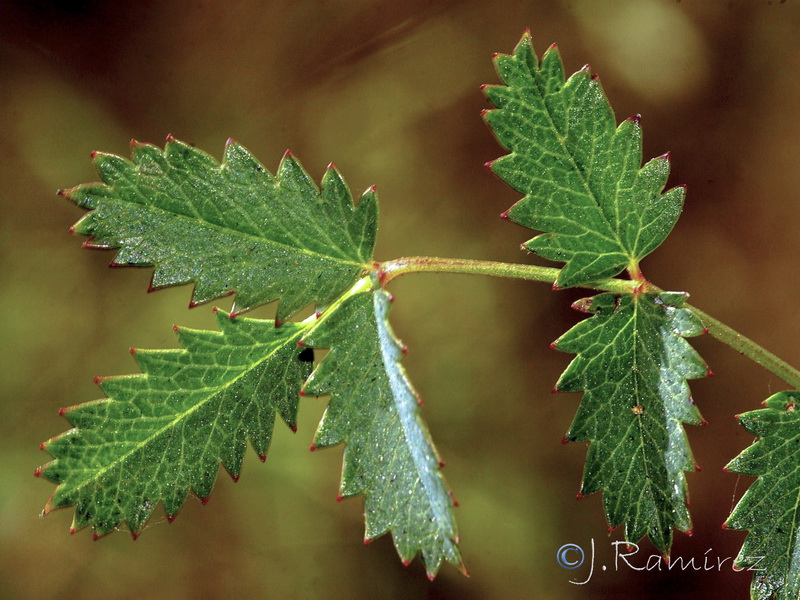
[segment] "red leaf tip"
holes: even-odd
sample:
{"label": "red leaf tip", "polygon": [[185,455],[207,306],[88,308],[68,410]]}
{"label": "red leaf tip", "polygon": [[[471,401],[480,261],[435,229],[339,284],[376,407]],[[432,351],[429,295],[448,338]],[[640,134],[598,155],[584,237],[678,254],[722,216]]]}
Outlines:
{"label": "red leaf tip", "polygon": [[304,341],[301,339],[297,341],[297,346],[300,347],[304,347]]}
{"label": "red leaf tip", "polygon": [[489,87],[490,84],[481,84],[479,87],[480,90],[483,91],[488,87]]}
{"label": "red leaf tip", "polygon": [[34,477],[40,477],[42,473],[42,466],[38,467],[34,470]]}
{"label": "red leaf tip", "polygon": [[230,476],[233,482],[236,483],[239,481],[240,475],[238,474],[230,474]]}
{"label": "red leaf tip", "polygon": [[702,426],[706,426],[708,425],[708,421],[704,419],[702,419],[699,425]]}
{"label": "red leaf tip", "polygon": [[265,454],[259,454],[259,458],[263,464],[267,459],[267,455]]}
{"label": "red leaf tip", "polygon": [[626,121],[628,121],[632,122],[636,125],[638,126],[640,124],[641,120],[641,114],[636,114],[631,116],[626,119]]}
{"label": "red leaf tip", "polygon": [[134,347],[130,347],[129,350],[129,352],[131,355],[135,355],[137,351],[138,350]]}
{"label": "red leaf tip", "polygon": [[294,424],[289,426],[292,432],[295,433],[297,432],[298,428],[296,424]]}
{"label": "red leaf tip", "polygon": [[93,541],[98,541],[96,540],[100,539],[100,535],[96,532],[93,532],[92,537]]}
{"label": "red leaf tip", "polygon": [[727,523],[723,523],[721,526],[721,529],[726,530],[728,529],[728,527]]}
{"label": "red leaf tip", "polygon": [[576,500],[580,500],[583,499],[584,496],[583,496],[582,492],[578,492],[576,495]]}
{"label": "red leaf tip", "polygon": [[405,567],[407,567],[411,564],[412,560],[408,559],[403,559],[402,561],[402,565]]}
{"label": "red leaf tip", "polygon": [[309,448],[310,453],[311,452],[315,452],[316,450],[317,449],[315,444],[313,443],[312,443]]}
{"label": "red leaf tip", "polygon": [[327,170],[334,170],[337,168],[332,160],[327,166]]}
{"label": "red leaf tip", "polygon": [[74,527],[70,527],[69,533],[71,534],[69,535],[74,535],[76,533],[76,529]]}
{"label": "red leaf tip", "polygon": [[137,540],[140,534],[140,532],[133,532],[132,530],[131,534],[132,540],[135,541]]}
{"label": "red leaf tip", "polygon": [[566,435],[562,437],[561,443],[564,444],[568,444],[570,441],[568,437]]}
{"label": "red leaf tip", "polygon": [[93,151],[90,153],[90,157],[91,159],[95,159],[97,157],[98,153],[97,151]]}
{"label": "red leaf tip", "polygon": [[493,60],[499,58],[497,57],[501,56],[501,53],[495,52],[492,54],[492,58]]}
{"label": "red leaf tip", "polygon": [[177,515],[168,515],[167,518],[167,522],[170,523],[174,522],[174,519],[175,521]]}
{"label": "red leaf tip", "polygon": [[42,442],[39,447],[40,450],[44,451],[46,448],[46,443],[44,442]]}
{"label": "red leaf tip", "polygon": [[505,220],[509,220],[509,210],[507,210],[501,213],[500,212],[499,218]]}
{"label": "red leaf tip", "polygon": [[368,545],[372,543],[373,540],[369,538],[364,538],[363,543],[365,544],[363,545]]}
{"label": "red leaf tip", "polygon": [[709,333],[709,329],[707,327],[703,327],[702,332],[703,334],[707,334]]}
{"label": "red leaf tip", "polygon": [[688,537],[691,537],[693,534],[694,533],[692,529],[689,529],[684,532]]}
{"label": "red leaf tip", "polygon": [[729,470],[727,466],[726,466],[722,468],[722,472],[725,473],[727,473]]}
{"label": "red leaf tip", "polygon": [[700,472],[702,471],[702,467],[699,466],[701,465],[695,464],[694,467],[695,472]]}
{"label": "red leaf tip", "polygon": [[67,408],[63,407],[59,409],[58,414],[60,416],[64,416],[66,409]]}
{"label": "red leaf tip", "polygon": [[707,369],[706,376],[710,378],[715,376],[715,375],[711,369],[709,369],[711,368]]}
{"label": "red leaf tip", "polygon": [[306,396],[306,393],[304,389],[302,388],[298,391],[299,396],[304,397]]}
{"label": "red leaf tip", "polygon": [[175,136],[174,138],[173,134],[170,133],[166,135],[165,141],[166,143],[170,143],[175,141]]}
{"label": "red leaf tip", "polygon": [[548,47],[548,51],[556,50],[558,47],[557,43],[553,43]]}
{"label": "red leaf tip", "polygon": [[200,498],[201,505],[207,505],[210,499],[210,496],[208,496]]}
{"label": "red leaf tip", "polygon": [[283,158],[289,158],[293,156],[292,150],[288,149],[284,152]]}
{"label": "red leaf tip", "polygon": [[671,153],[672,152],[668,151],[659,156],[656,158],[666,161],[670,162]]}
{"label": "red leaf tip", "polygon": [[480,112],[481,117],[485,117],[490,111],[492,109],[482,109]]}
{"label": "red leaf tip", "polygon": [[486,161],[483,165],[486,170],[492,171],[492,166],[494,161]]}
{"label": "red leaf tip", "polygon": [[337,495],[336,499],[337,503],[341,503],[343,501],[343,497],[340,493],[340,495]]}

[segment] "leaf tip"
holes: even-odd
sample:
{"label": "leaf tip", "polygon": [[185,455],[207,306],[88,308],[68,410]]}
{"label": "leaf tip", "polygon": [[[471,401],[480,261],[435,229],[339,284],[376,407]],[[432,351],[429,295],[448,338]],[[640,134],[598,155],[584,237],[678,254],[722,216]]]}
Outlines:
{"label": "leaf tip", "polygon": [[41,477],[42,473],[42,467],[40,466],[34,470],[33,476],[37,478]]}
{"label": "leaf tip", "polygon": [[686,536],[691,537],[693,536],[693,529],[689,529],[684,532]]}
{"label": "leaf tip", "polygon": [[694,471],[696,472],[700,472],[702,471],[702,467],[699,464],[695,463],[694,466]]}
{"label": "leaf tip", "polygon": [[669,162],[671,159],[671,153],[672,152],[668,151],[660,155],[656,158],[658,159]]}
{"label": "leaf tip", "polygon": [[700,423],[698,424],[701,426],[706,426],[708,425],[708,421],[705,419],[701,419]]}
{"label": "leaf tip", "polygon": [[168,144],[173,142],[176,141],[175,137],[170,133],[169,132],[165,138],[165,143],[167,143]]}
{"label": "leaf tip", "polygon": [[703,327],[702,332],[702,334],[706,335],[709,334],[709,330],[708,327]]}
{"label": "leaf tip", "polygon": [[41,451],[45,451],[46,449],[46,442],[42,442],[41,444],[40,442],[39,448]]}
{"label": "leaf tip", "polygon": [[615,529],[613,526],[609,525],[607,527],[607,531],[609,535],[612,535],[615,530]]}
{"label": "leaf tip", "polygon": [[336,502],[339,503],[341,503],[343,500],[343,496],[340,494],[338,494],[336,498]]}
{"label": "leaf tip", "polygon": [[92,540],[95,541],[99,540],[101,536],[95,530],[92,535]]}
{"label": "leaf tip", "polygon": [[134,355],[137,353],[137,349],[134,347],[130,347],[129,349],[129,353],[132,355]]}
{"label": "leaf tip", "polygon": [[630,116],[624,120],[634,123],[637,126],[639,126],[641,121],[641,114],[637,114]]}
{"label": "leaf tip", "polygon": [[167,515],[167,522],[169,523],[173,523],[177,516],[177,514],[172,514],[174,515]]}
{"label": "leaf tip", "polygon": [[561,442],[562,444],[566,444],[571,443],[567,435],[563,436]]}
{"label": "leaf tip", "polygon": [[236,483],[239,481],[240,477],[240,475],[239,474],[235,474],[231,473],[229,474],[233,482]]}
{"label": "leaf tip", "polygon": [[723,523],[721,526],[721,529],[726,530],[729,528],[727,523]]}
{"label": "leaf tip", "polygon": [[259,458],[262,463],[265,463],[267,459],[267,454],[263,453],[264,454],[259,454]]}
{"label": "leaf tip", "polygon": [[452,491],[450,491],[449,494],[451,499],[452,505],[452,506],[457,507],[461,506],[459,502]]}
{"label": "leaf tip", "polygon": [[131,533],[132,540],[135,541],[137,540],[140,534],[140,532],[133,531],[129,532]]}
{"label": "leaf tip", "polygon": [[499,218],[505,220],[509,220],[509,210],[506,210],[501,213],[500,212]]}
{"label": "leaf tip", "polygon": [[76,531],[75,527],[70,527],[69,531],[70,535],[75,535]]}
{"label": "leaf tip", "polygon": [[578,492],[575,497],[578,501],[582,500],[584,496],[582,493],[583,492]]}
{"label": "leaf tip", "polygon": [[206,505],[208,504],[210,500],[210,496],[207,496],[199,498],[201,505],[205,506]]}
{"label": "leaf tip", "polygon": [[714,377],[715,375],[713,371],[709,368],[708,368],[706,372],[706,376],[710,378]]}
{"label": "leaf tip", "polygon": [[336,169],[336,167],[333,161],[332,161],[327,165],[326,170],[331,171],[337,170]]}
{"label": "leaf tip", "polygon": [[96,151],[92,151],[90,154],[90,158],[93,160],[98,156],[98,152]]}
{"label": "leaf tip", "polygon": [[313,442],[309,447],[309,451],[311,452],[315,452],[317,448],[315,444]]}
{"label": "leaf tip", "polygon": [[[492,160],[484,163],[483,167],[487,170],[491,172],[492,170],[492,166],[495,161],[493,160]],[[483,116],[483,111],[482,114]]]}
{"label": "leaf tip", "polygon": [[303,340],[301,339],[297,341],[297,346],[300,347],[304,347],[305,344]]}
{"label": "leaf tip", "polygon": [[723,473],[727,473],[729,470],[727,466],[724,466],[722,469],[722,471]]}
{"label": "leaf tip", "polygon": [[440,469],[444,468],[446,465],[445,461],[441,460],[438,460],[438,465]]}

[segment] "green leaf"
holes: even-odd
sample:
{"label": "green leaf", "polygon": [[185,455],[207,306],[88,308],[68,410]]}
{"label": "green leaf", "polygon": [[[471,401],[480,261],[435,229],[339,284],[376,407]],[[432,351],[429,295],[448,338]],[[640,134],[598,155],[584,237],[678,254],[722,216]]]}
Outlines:
{"label": "green leaf", "polygon": [[210,495],[221,462],[235,480],[239,475],[247,439],[263,460],[267,455],[276,413],[295,429],[298,391],[311,370],[311,354],[296,344],[308,326],[288,322],[277,329],[273,321],[233,319],[220,310],[217,315],[221,333],[176,328],[183,350],[136,350],[134,354],[143,374],[97,379],[108,398],[63,410],[74,428],[43,445],[56,459],[36,472],[59,484],[44,511],[76,504],[73,530],[92,524],[98,536],[126,521],[135,538],[160,500],[170,518],[174,517],[192,488],[202,500]]}
{"label": "green leaf", "polygon": [[767,408],[739,415],[739,422],[747,431],[757,436],[756,441],[726,466],[728,471],[758,477],[743,496],[726,522],[726,528],[750,531],[735,562],[738,566],[754,571],[750,595],[756,600],[795,600],[800,597],[800,413],[797,409],[800,396],[799,391],[785,391],[772,396],[764,402]]}
{"label": "green leaf", "polygon": [[401,559],[407,564],[418,552],[422,553],[429,577],[434,577],[444,559],[463,568],[457,544],[458,534],[452,511],[453,499],[441,474],[439,458],[419,413],[419,400],[399,362],[403,348],[390,329],[387,319],[390,297],[383,290],[352,295],[303,340],[307,346],[332,349],[304,385],[303,394],[332,396],[317,432],[312,449],[345,443],[340,497],[365,494],[366,541],[390,531]]}
{"label": "green leaf", "polygon": [[502,145],[512,152],[490,163],[492,171],[525,196],[504,215],[516,223],[544,233],[524,243],[525,248],[545,258],[566,263],[556,282],[561,287],[575,286],[618,274],[625,268],[638,273],[638,262],[662,243],[679,217],[686,190],[681,186],[662,194],[669,172],[669,155],[655,158],[642,167],[642,135],[638,116],[627,119],[615,128],[615,117],[598,79],[591,75],[588,65],[564,81],[564,70],[557,47],[551,46],[539,62],[532,47],[529,34],[525,34],[512,55],[496,55],[494,64],[505,86],[485,86],[485,92],[497,109],[485,112],[485,119]]}
{"label": "green leaf", "polygon": [[111,154],[93,153],[94,161],[104,183],[84,184],[61,193],[91,211],[73,227],[76,232],[91,236],[84,246],[95,248],[120,248],[111,265],[155,266],[151,289],[195,282],[192,305],[235,293],[234,314],[280,298],[277,320],[285,320],[314,300],[323,308],[348,289],[370,266],[377,228],[377,199],[373,188],[364,193],[356,208],[342,176],[331,164],[324,176],[320,191],[292,154],[287,151],[274,178],[245,148],[229,139],[222,164],[198,149],[170,137],[163,151],[152,145],[132,142],[132,162]]}
{"label": "green leaf", "polygon": [[555,342],[556,349],[577,354],[557,383],[557,391],[586,391],[565,441],[590,441],[581,490],[582,495],[604,491],[603,503],[609,524],[613,527],[625,523],[625,538],[635,543],[646,534],[662,552],[668,552],[672,538],[672,526],[685,532],[691,529],[684,472],[694,469],[695,464],[681,423],[702,424],[702,418],[691,398],[687,380],[706,376],[707,366],[683,337],[701,334],[702,325],[692,312],[684,308],[685,295],[680,293],[642,293],[621,296],[605,293],[576,303],[576,308],[594,315],[578,324]]}

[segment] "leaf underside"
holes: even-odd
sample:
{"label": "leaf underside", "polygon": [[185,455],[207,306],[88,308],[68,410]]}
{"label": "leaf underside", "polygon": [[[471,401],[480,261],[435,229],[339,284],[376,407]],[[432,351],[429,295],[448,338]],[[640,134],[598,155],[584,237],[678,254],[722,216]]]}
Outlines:
{"label": "leaf underside", "polygon": [[304,338],[304,344],[317,348],[331,348],[330,352],[304,385],[304,393],[310,395],[332,395],[314,439],[316,449],[345,443],[340,496],[344,497],[365,494],[366,539],[370,540],[390,530],[400,558],[407,564],[419,551],[422,555],[429,576],[434,577],[443,560],[464,568],[456,542],[458,535],[452,509],[453,501],[440,470],[439,458],[419,413],[419,399],[399,362],[403,349],[388,325],[389,295],[382,290],[352,296],[321,326]]}
{"label": "leaf underside", "polygon": [[736,561],[737,566],[754,570],[750,596],[756,600],[795,600],[800,597],[800,413],[797,409],[800,392],[788,391],[773,395],[765,403],[767,408],[741,414],[738,421],[747,431],[757,436],[755,442],[727,465],[728,471],[758,477],[739,501],[725,524],[729,529],[750,530]]}
{"label": "leaf underside", "polygon": [[603,504],[609,524],[614,527],[624,523],[626,540],[636,542],[646,534],[661,551],[667,553],[671,544],[673,527],[683,531],[691,530],[684,471],[694,470],[694,463],[682,423],[701,424],[702,418],[691,398],[687,380],[707,375],[707,366],[683,337],[701,334],[703,325],[684,305],[685,295],[680,293],[640,294],[619,296],[605,293],[576,303],[576,308],[594,315],[578,324],[556,341],[556,349],[577,354],[558,381],[556,389],[560,391],[584,391],[582,402],[566,437],[568,441],[590,441],[581,490],[582,495],[603,491]]}
{"label": "leaf underside", "polygon": [[662,193],[670,171],[668,155],[653,159],[642,167],[642,135],[638,117],[627,119],[616,128],[614,114],[597,78],[592,76],[587,66],[574,74],[565,82],[563,65],[557,48],[553,46],[545,53],[540,64],[526,32],[512,55],[496,55],[495,66],[504,85],[485,86],[485,93],[497,109],[485,112],[485,118],[500,143],[511,153],[490,163],[493,172],[525,196],[505,214],[511,221],[543,233],[524,243],[525,248],[547,259],[566,263],[556,282],[561,287],[576,286],[616,275],[626,268],[636,269],[640,260],[659,246],[672,229],[680,214],[685,194],[683,186]]}
{"label": "leaf underside", "polygon": [[371,261],[377,228],[377,199],[373,188],[364,193],[356,207],[346,184],[334,166],[328,167],[319,190],[300,164],[288,151],[273,177],[242,145],[228,141],[222,165],[204,152],[170,137],[163,151],[154,145],[131,142],[133,161],[109,154],[95,153],[93,159],[104,183],[85,184],[60,192],[90,211],[73,227],[76,232],[91,236],[85,246],[97,248],[119,248],[112,265],[155,266],[151,287],[157,288],[194,282],[193,304],[237,293],[232,311],[236,314],[265,303],[280,299],[277,317],[282,322],[313,301],[323,308],[357,281]]}
{"label": "leaf underside", "polygon": [[233,477],[238,479],[248,439],[258,454],[266,458],[276,414],[292,427],[296,426],[298,390],[312,369],[308,354],[296,345],[306,327],[290,322],[276,329],[274,321],[232,318],[220,310],[217,315],[221,332],[177,329],[182,350],[137,350],[134,354],[143,374],[109,377],[98,381],[108,398],[66,409],[65,415],[75,428],[45,443],[45,448],[56,459],[41,468],[41,475],[59,484],[44,511],[76,504],[73,530],[90,524],[99,536],[126,522],[132,533],[138,533],[160,500],[168,516],[174,517],[192,489],[199,498],[209,497],[221,462]]}

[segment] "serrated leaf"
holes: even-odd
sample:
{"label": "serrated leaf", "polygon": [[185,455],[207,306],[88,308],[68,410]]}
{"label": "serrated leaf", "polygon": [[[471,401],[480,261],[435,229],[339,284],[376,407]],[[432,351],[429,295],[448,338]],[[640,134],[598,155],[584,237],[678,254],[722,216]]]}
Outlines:
{"label": "serrated leaf", "polygon": [[99,536],[126,522],[132,533],[137,534],[160,500],[170,518],[176,514],[192,488],[199,498],[209,497],[221,462],[235,479],[239,476],[247,440],[263,458],[270,444],[276,413],[295,428],[299,387],[310,372],[313,358],[296,344],[308,326],[289,322],[276,329],[273,321],[231,318],[221,310],[217,314],[221,332],[177,329],[183,350],[137,350],[134,354],[143,374],[111,377],[97,380],[108,398],[66,409],[65,414],[75,428],[45,443],[45,449],[56,458],[37,472],[59,485],[44,511],[77,504],[73,526],[74,530],[91,524]]}
{"label": "serrated leaf", "polygon": [[797,600],[800,596],[800,413],[797,409],[800,392],[786,391],[774,395],[765,402],[767,408],[741,414],[738,421],[747,431],[757,436],[756,441],[726,466],[729,471],[757,478],[739,501],[726,523],[727,528],[750,531],[735,562],[739,567],[754,571],[750,596],[756,600]]}
{"label": "serrated leaf", "polygon": [[403,349],[388,325],[389,295],[381,290],[354,295],[347,300],[303,341],[307,346],[332,349],[303,387],[306,395],[332,395],[314,439],[316,449],[345,443],[340,495],[344,497],[365,494],[366,541],[390,531],[401,559],[408,563],[420,551],[429,576],[433,577],[444,560],[463,567],[456,543],[458,533],[452,511],[453,501],[440,470],[439,458],[419,413],[418,398],[399,362]]}
{"label": "serrated leaf", "polygon": [[694,461],[681,423],[701,424],[702,418],[691,398],[687,380],[707,375],[707,366],[683,337],[701,334],[702,325],[692,312],[684,308],[685,295],[678,293],[642,293],[621,296],[605,293],[576,303],[578,308],[595,316],[581,322],[556,341],[556,349],[578,354],[557,382],[558,391],[584,391],[584,396],[566,440],[590,442],[581,489],[582,494],[604,491],[603,503],[609,524],[614,527],[624,523],[626,540],[634,542],[647,535],[662,552],[667,552],[671,544],[673,527],[683,531],[691,530],[684,471],[694,470]]}
{"label": "serrated leaf", "polygon": [[132,143],[132,162],[111,154],[93,153],[93,159],[104,183],[81,185],[61,193],[91,211],[74,226],[76,232],[91,236],[88,247],[120,248],[112,265],[155,266],[151,288],[196,282],[191,302],[200,303],[236,292],[234,314],[280,298],[278,320],[284,321],[311,301],[325,307],[357,281],[371,262],[377,227],[377,199],[373,188],[364,193],[356,207],[341,175],[332,166],[326,171],[320,190],[290,152],[285,155],[274,178],[243,146],[229,140],[222,165],[206,153],[171,138],[162,150],[153,145]]}
{"label": "serrated leaf", "polygon": [[545,53],[540,63],[533,49],[529,35],[525,34],[512,55],[496,55],[495,66],[505,86],[487,86],[484,91],[497,109],[485,112],[485,118],[501,144],[512,152],[490,163],[492,171],[525,196],[507,212],[508,219],[543,233],[523,244],[527,249],[545,258],[566,263],[556,282],[561,287],[575,286],[618,274],[626,268],[636,273],[640,260],[659,246],[672,229],[681,212],[686,189],[679,187],[662,194],[669,172],[669,156],[655,158],[642,167],[642,135],[638,117],[627,119],[616,128],[614,114],[597,78],[592,76],[587,65],[564,82],[564,70],[558,50],[554,45]]}

